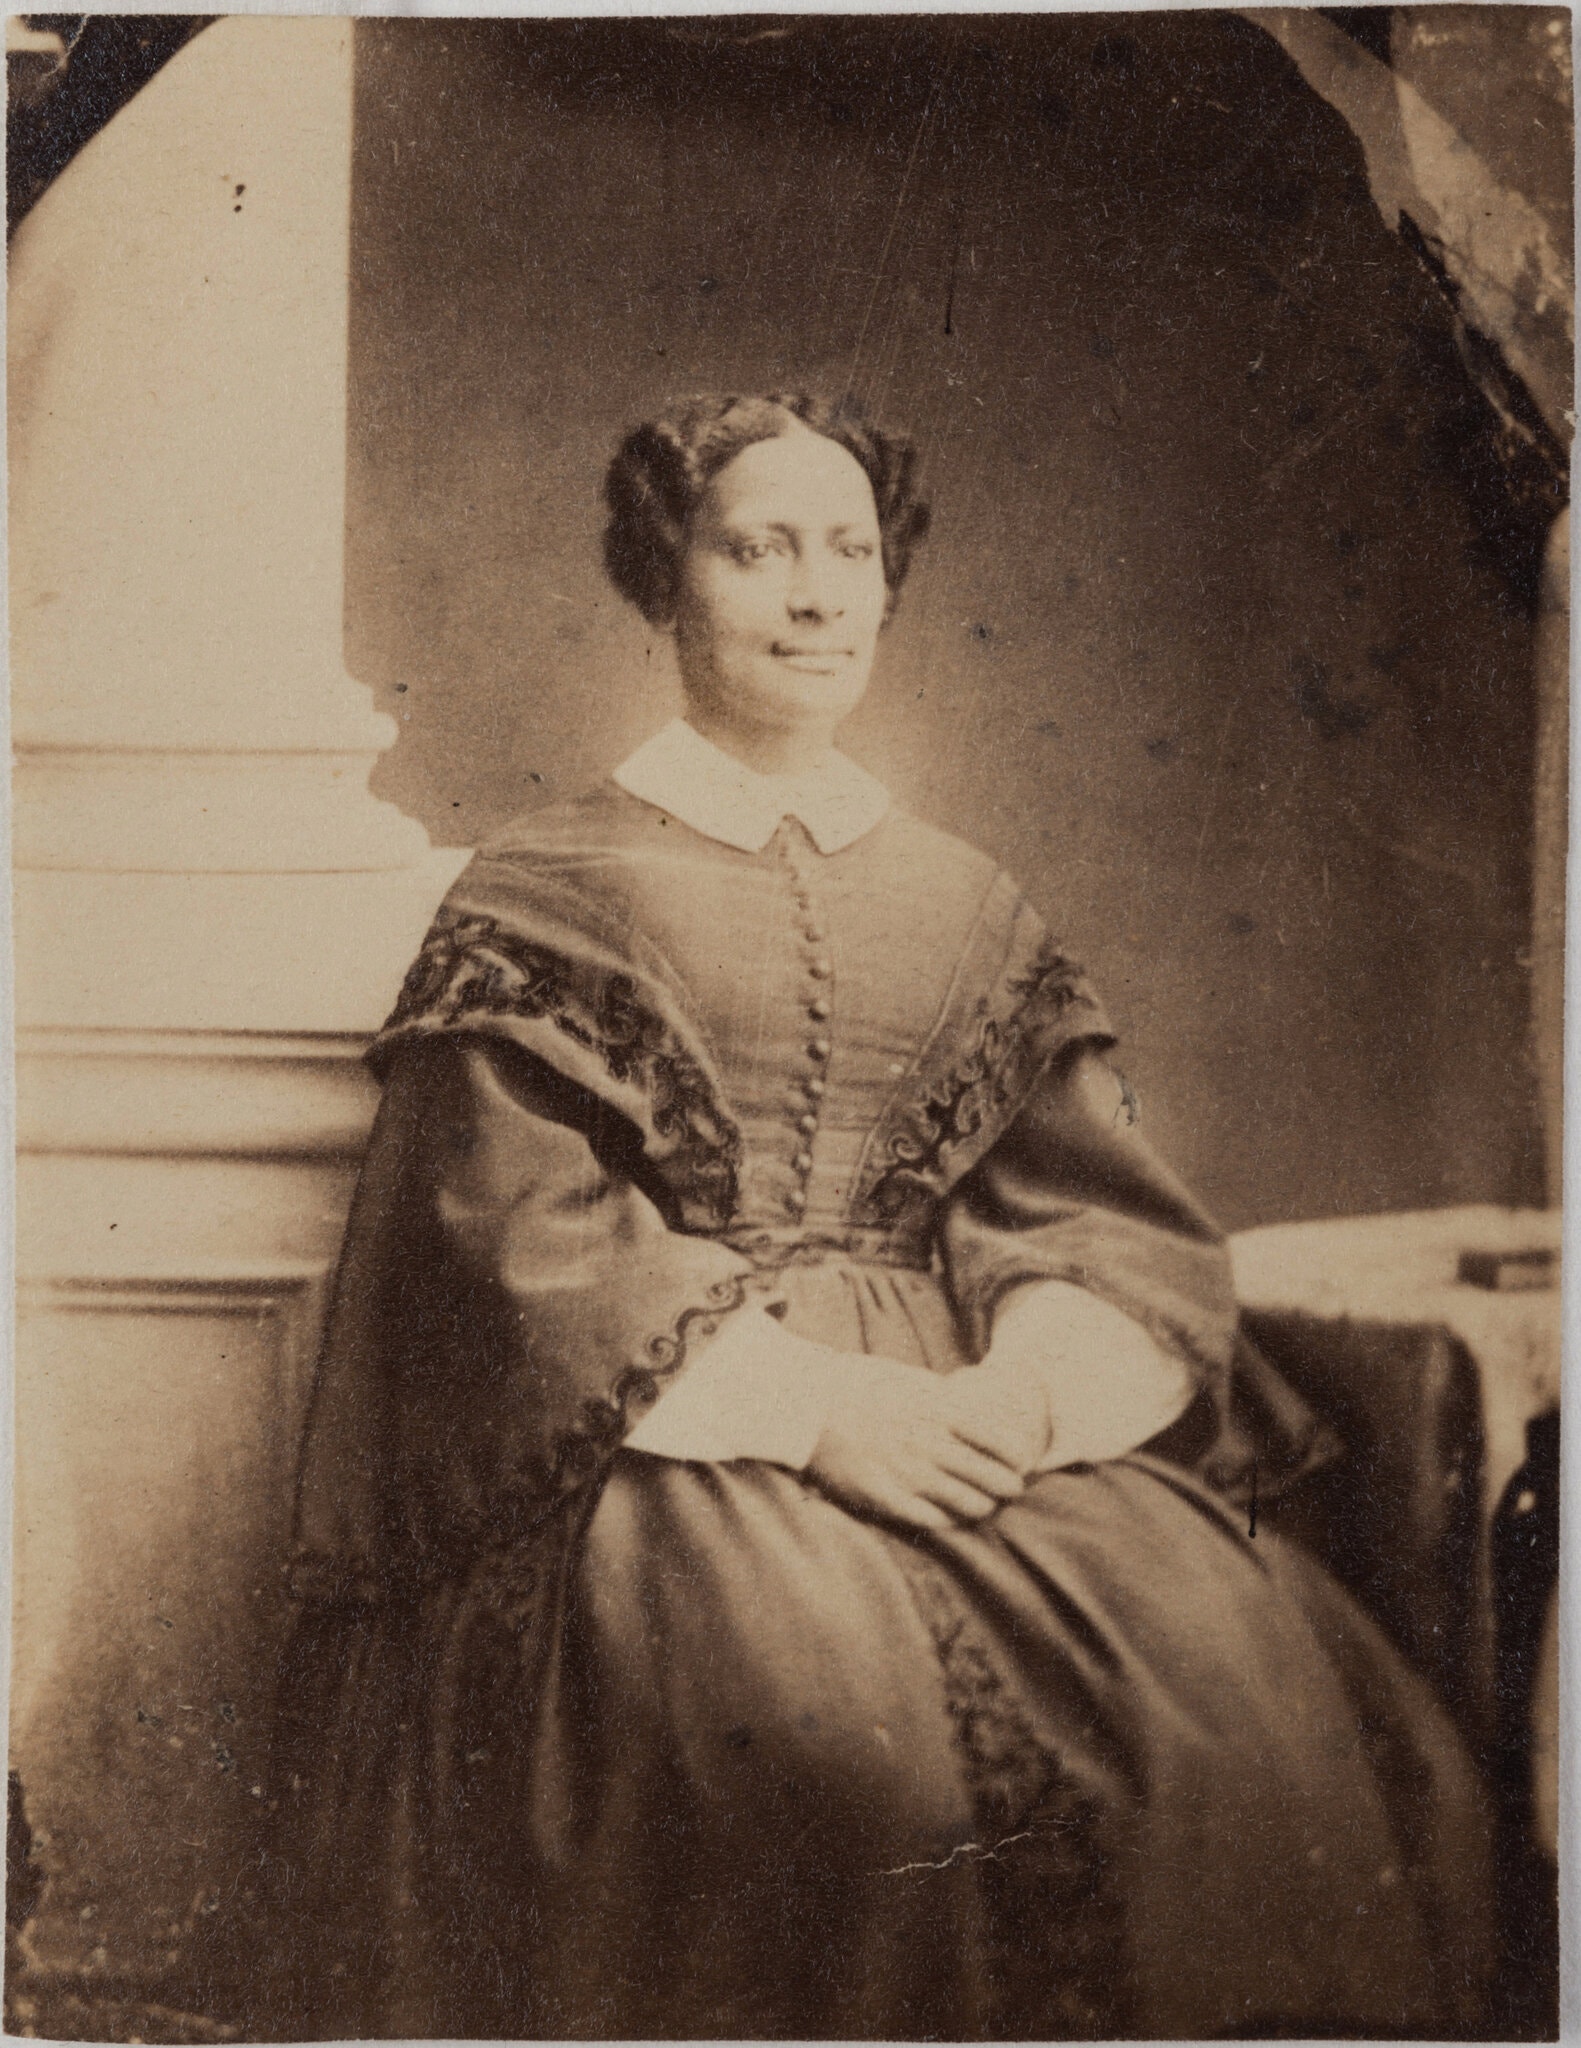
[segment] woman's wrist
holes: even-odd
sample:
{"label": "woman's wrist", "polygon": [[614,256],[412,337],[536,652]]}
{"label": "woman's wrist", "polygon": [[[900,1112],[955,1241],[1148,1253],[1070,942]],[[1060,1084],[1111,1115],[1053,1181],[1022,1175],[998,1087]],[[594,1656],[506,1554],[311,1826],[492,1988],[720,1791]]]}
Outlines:
{"label": "woman's wrist", "polygon": [[824,1426],[831,1384],[831,1364],[840,1354],[790,1332],[760,1304],[748,1304],[729,1317],[626,1439],[627,1449],[678,1460],[714,1463],[751,1458],[802,1471],[811,1459]]}
{"label": "woman's wrist", "polygon": [[1024,1284],[1005,1297],[995,1318],[992,1342],[980,1370],[1038,1385],[1047,1408],[1049,1440],[1035,1470],[1122,1456],[1170,1425],[1188,1405],[1195,1379],[1183,1361],[1161,1350],[1143,1326],[1120,1309],[1070,1282],[1049,1281]]}

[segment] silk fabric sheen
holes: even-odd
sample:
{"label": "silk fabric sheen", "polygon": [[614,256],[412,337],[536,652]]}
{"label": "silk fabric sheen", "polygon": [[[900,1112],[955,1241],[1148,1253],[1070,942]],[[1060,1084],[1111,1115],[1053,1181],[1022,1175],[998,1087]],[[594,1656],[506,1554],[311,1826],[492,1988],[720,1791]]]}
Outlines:
{"label": "silk fabric sheen", "polygon": [[[611,784],[505,834],[457,883],[375,1056],[387,1089],[352,1222],[309,1431],[300,1502],[302,1612],[283,1671],[273,1888],[284,1923],[268,2025],[276,2034],[627,2037],[1090,2038],[1272,2031],[1450,2032],[1465,2024],[1487,1969],[1479,1797],[1444,1714],[1372,1626],[1310,1558],[1248,1528],[1231,1503],[1254,1456],[1267,1484],[1317,1455],[1321,1434],[1291,1393],[1242,1351],[1220,1234],[1113,1107],[1104,1013],[1011,883],[979,855],[897,811],[829,856],[791,819],[757,853],[728,847]],[[800,1335],[947,1373],[982,1356],[997,1300],[1036,1279],[1075,1281],[1136,1318],[1200,1385],[1186,1422],[1134,1456],[1046,1475],[984,1525],[931,1537],[863,1520],[793,1473],[757,1462],[679,1463],[622,1451],[621,1435],[733,1306],[758,1300]]]}

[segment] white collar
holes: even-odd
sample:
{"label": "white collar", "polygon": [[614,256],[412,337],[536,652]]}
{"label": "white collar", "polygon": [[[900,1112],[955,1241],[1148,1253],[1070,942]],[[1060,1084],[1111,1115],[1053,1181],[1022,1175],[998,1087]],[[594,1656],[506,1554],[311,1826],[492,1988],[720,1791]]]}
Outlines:
{"label": "white collar", "polygon": [[784,817],[794,815],[806,828],[820,852],[826,855],[842,851],[871,830],[887,814],[892,799],[882,784],[843,755],[832,751],[817,768],[795,776],[764,775],[744,765],[678,717],[647,741],[614,771],[613,779],[632,796],[670,813],[701,834],[746,852],[759,852],[766,847]]}

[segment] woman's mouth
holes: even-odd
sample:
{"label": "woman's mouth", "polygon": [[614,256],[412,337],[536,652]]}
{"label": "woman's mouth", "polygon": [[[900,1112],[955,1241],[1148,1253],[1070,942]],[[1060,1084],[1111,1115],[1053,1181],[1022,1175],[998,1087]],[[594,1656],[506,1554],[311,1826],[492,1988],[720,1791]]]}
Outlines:
{"label": "woman's mouth", "polygon": [[818,674],[830,674],[853,658],[854,649],[846,648],[819,648],[790,643],[773,643],[770,653],[784,665],[800,672]]}

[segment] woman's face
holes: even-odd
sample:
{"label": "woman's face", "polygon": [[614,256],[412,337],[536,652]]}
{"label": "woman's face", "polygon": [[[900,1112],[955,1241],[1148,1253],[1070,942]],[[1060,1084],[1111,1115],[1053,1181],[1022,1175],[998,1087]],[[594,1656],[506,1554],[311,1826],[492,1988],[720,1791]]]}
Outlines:
{"label": "woman's face", "polygon": [[680,670],[689,699],[717,725],[751,733],[831,733],[864,695],[888,603],[873,491],[862,468],[844,448],[797,423],[779,437],[751,445],[718,472],[694,514],[682,564],[675,630]]}

